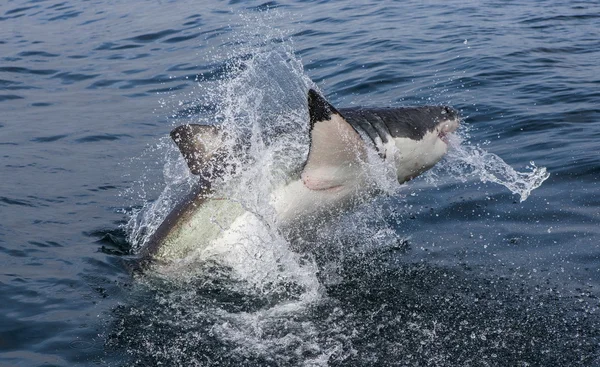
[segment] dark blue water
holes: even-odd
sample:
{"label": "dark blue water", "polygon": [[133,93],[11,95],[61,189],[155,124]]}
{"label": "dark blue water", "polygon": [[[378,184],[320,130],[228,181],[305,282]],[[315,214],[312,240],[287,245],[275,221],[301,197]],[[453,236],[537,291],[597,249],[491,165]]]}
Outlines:
{"label": "dark blue water", "polygon": [[[0,366],[207,366],[211,365],[452,366],[600,366],[600,185],[600,5],[593,1],[507,2],[503,1],[355,2],[305,1],[257,2],[96,0],[76,2],[8,0],[0,8]],[[243,282],[226,269],[211,265],[199,276],[176,285],[150,275],[133,277],[128,269],[136,250],[131,217],[163,194],[175,158],[166,137],[173,127],[182,123],[223,119],[223,108],[213,104],[228,95],[247,102],[237,111],[257,111],[253,104],[260,93],[271,111],[303,100],[298,91],[312,80],[335,106],[388,106],[448,103],[461,111],[469,134],[464,143],[496,154],[522,172],[530,161],[549,170],[551,177],[524,202],[503,186],[447,172],[456,161],[446,160],[427,177],[408,184],[400,195],[382,198],[344,219],[327,237],[336,247],[297,257],[297,268],[253,256],[248,266],[264,271],[266,282],[254,274]],[[260,55],[272,55],[253,69],[243,69]],[[347,236],[344,221],[359,229]]]}

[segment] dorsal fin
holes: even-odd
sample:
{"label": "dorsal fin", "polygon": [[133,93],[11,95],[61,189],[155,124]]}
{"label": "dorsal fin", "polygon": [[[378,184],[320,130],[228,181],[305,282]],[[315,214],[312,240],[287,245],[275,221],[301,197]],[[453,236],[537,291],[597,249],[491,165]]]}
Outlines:
{"label": "dorsal fin", "polygon": [[222,168],[219,163],[214,161],[223,154],[224,138],[223,134],[220,128],[216,126],[193,124],[187,124],[178,127],[171,131],[170,135],[182,154],[192,174],[197,175],[203,175],[209,178],[220,174]]}
{"label": "dorsal fin", "polygon": [[310,89],[308,93],[308,104],[310,120],[310,138],[311,142],[308,157],[302,173],[302,181],[307,188],[314,190],[324,190],[338,188],[346,185],[350,182],[357,179],[361,169],[361,163],[364,159],[366,151],[365,144],[358,133],[333,106],[314,90]]}

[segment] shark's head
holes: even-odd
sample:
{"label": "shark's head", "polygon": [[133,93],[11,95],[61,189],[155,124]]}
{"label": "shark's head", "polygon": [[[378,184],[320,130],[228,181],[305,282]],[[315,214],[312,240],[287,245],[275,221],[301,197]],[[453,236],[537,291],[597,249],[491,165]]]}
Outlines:
{"label": "shark's head", "polygon": [[345,118],[356,130],[370,137],[381,157],[395,165],[398,173],[398,181],[402,184],[434,166],[446,154],[448,147],[448,135],[456,130],[459,125],[459,115],[457,111],[447,106],[422,106],[379,109],[362,108],[340,109]]}
{"label": "shark's head", "polygon": [[390,124],[390,130],[395,149],[392,149],[394,160],[397,170],[399,183],[405,182],[415,177],[434,166],[448,151],[448,135],[456,130],[459,125],[458,111],[446,106],[426,106],[408,109],[405,114],[406,120]]}

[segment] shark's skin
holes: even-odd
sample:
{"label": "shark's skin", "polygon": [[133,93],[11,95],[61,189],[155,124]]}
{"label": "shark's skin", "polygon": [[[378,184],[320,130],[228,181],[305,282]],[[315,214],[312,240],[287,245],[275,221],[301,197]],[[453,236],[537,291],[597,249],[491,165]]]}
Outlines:
{"label": "shark's skin", "polygon": [[[357,203],[372,198],[378,194],[367,181],[369,176],[363,171],[369,150],[374,151],[381,159],[396,167],[398,183],[404,183],[432,167],[441,159],[448,149],[446,135],[456,130],[459,124],[459,115],[454,109],[444,106],[432,106],[377,109],[369,108],[351,108],[337,110],[312,88],[308,93],[310,148],[306,162],[299,178],[271,192],[271,204],[275,211],[277,228],[285,235],[292,237],[309,227],[311,222],[317,223],[340,214]],[[175,207],[147,242],[139,255],[143,264],[154,262],[165,263],[185,257],[189,254],[217,241],[225,247],[240,240],[240,233],[262,222],[256,215],[245,210],[240,204],[226,198],[213,198],[210,183],[225,170],[224,156],[221,152],[223,133],[215,126],[185,125],[175,129],[171,135],[185,159],[192,173],[200,177],[200,181],[194,190]]]}

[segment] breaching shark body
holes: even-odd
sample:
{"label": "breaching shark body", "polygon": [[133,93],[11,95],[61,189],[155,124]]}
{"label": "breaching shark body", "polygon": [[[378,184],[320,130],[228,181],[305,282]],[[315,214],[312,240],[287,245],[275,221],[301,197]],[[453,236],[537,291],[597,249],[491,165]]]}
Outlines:
{"label": "breaching shark body", "polygon": [[[275,214],[275,224],[284,237],[291,238],[312,230],[313,225],[335,217],[359,203],[374,197],[379,193],[366,169],[369,153],[374,154],[396,169],[398,183],[404,183],[432,167],[444,156],[448,148],[447,134],[456,130],[459,124],[459,115],[454,109],[444,106],[427,106],[377,109],[371,108],[336,109],[311,88],[308,93],[310,147],[307,159],[298,178],[272,192],[270,202]],[[262,224],[259,216],[246,210],[236,201],[213,196],[211,184],[225,172],[224,133],[218,126],[184,125],[172,130],[171,136],[179,148],[192,174],[199,176],[199,183],[191,193],[172,210],[141,250],[140,256],[143,263],[155,262],[164,263],[184,258],[192,253],[212,244],[224,247],[243,241],[251,229]]]}

